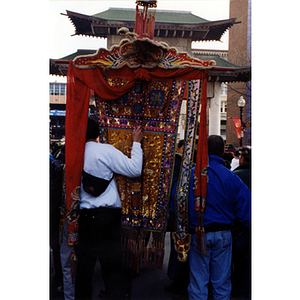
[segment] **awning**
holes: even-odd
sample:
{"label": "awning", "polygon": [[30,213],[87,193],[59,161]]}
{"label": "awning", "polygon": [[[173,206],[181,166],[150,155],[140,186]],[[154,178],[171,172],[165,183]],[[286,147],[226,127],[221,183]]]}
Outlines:
{"label": "awning", "polygon": [[[50,110],[50,111],[49,115],[52,116],[64,116],[65,118],[66,112],[65,110],[64,110]],[[90,110],[88,113],[88,116],[90,116]]]}
{"label": "awning", "polygon": [[49,115],[52,116],[64,116],[66,115],[66,111],[64,110],[50,110],[50,111]]}

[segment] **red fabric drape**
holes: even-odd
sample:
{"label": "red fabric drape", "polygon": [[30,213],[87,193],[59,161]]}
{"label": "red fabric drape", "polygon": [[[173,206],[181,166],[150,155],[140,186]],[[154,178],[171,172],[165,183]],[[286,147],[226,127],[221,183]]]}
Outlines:
{"label": "red fabric drape", "polygon": [[77,216],[71,213],[77,200],[79,200],[79,196],[76,192],[76,187],[80,187],[82,169],[83,167],[83,159],[85,143],[85,139],[88,115],[89,101],[89,89],[87,85],[74,76],[72,70],[72,66],[70,63],[67,79],[67,98],[66,107],[65,130],[66,139],[65,146],[66,159],[65,157],[66,167],[65,171],[66,181],[67,208],[68,216],[68,232],[72,233],[68,239],[71,245],[76,244],[77,238],[72,234],[77,232]]}
{"label": "red fabric drape", "polygon": [[[197,79],[201,79],[207,76],[209,70],[202,70],[190,68],[178,69],[163,69],[158,67],[151,69],[142,68],[132,69],[127,66],[125,66],[119,69],[111,69],[105,70],[101,68],[79,69],[75,67],[70,63],[68,73],[83,82],[97,93],[102,99],[111,100],[119,98],[133,86],[136,80],[144,80],[148,81],[152,80],[179,79],[188,80]],[[114,87],[109,84],[106,79],[111,78],[126,78],[129,82],[123,86]],[[79,86],[76,90],[80,89]]]}
{"label": "red fabric drape", "polygon": [[[102,99],[109,100],[117,99],[127,92],[135,83],[136,80],[156,80],[177,79],[190,80],[207,78],[209,70],[202,70],[190,68],[178,69],[163,69],[158,67],[151,69],[142,68],[132,69],[127,66],[117,69],[104,69],[100,68],[80,69],[75,67],[72,61],[69,62],[67,89],[66,120],[65,132],[66,136],[66,191],[68,214],[69,245],[77,244],[77,239],[76,235],[77,229],[77,222],[76,215],[73,211],[79,199],[79,195],[76,194],[76,188],[80,187],[83,164],[86,131],[89,105],[90,89],[94,90]],[[115,87],[110,85],[107,80],[109,78],[123,78],[128,80],[126,85]],[[204,89],[206,94],[206,87]]]}

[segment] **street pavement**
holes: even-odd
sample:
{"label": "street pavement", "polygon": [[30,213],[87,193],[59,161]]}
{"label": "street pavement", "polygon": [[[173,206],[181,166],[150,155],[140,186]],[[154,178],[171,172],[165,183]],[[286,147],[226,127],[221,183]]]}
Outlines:
{"label": "street pavement", "polygon": [[[145,269],[140,271],[140,274],[137,278],[133,279],[132,288],[132,293],[131,300],[165,300],[174,299],[174,294],[170,292],[164,290],[164,285],[171,284],[171,280],[167,277],[167,272],[170,250],[170,235],[171,234],[167,233],[165,239],[165,252],[163,265],[163,269]],[[99,294],[101,289],[104,289],[104,284],[101,275],[101,267],[98,261],[94,270],[93,284],[93,300],[100,300]],[[64,300],[63,293],[58,291],[52,287],[50,287],[51,291],[50,296],[50,300]],[[176,299],[181,300],[186,300],[189,298],[182,296]]]}

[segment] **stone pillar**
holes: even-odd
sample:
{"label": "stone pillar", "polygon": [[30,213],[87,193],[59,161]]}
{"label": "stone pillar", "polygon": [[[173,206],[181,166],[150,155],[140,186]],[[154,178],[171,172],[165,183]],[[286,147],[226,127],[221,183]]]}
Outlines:
{"label": "stone pillar", "polygon": [[209,108],[209,135],[220,135],[220,117],[221,97],[221,82],[214,82],[214,95],[211,99],[210,97]]}

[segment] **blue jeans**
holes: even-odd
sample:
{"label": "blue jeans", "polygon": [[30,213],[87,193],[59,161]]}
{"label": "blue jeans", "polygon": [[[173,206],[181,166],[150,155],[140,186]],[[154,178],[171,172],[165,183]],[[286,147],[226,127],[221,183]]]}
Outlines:
{"label": "blue jeans", "polygon": [[61,243],[60,250],[61,263],[62,267],[63,276],[64,300],[74,300],[75,298],[75,285],[72,281],[71,270],[71,260],[72,246],[68,246],[67,227],[67,219],[66,219],[64,224],[63,231],[63,242]]}
{"label": "blue jeans", "polygon": [[229,300],[231,291],[231,272],[232,250],[232,236],[230,230],[223,231],[211,232],[205,233],[205,237],[208,256],[201,255],[198,250],[196,233],[191,235],[191,246],[189,254],[190,276],[190,283],[188,288],[189,300],[207,300],[208,296],[208,284],[211,280],[213,296],[215,300]]}

